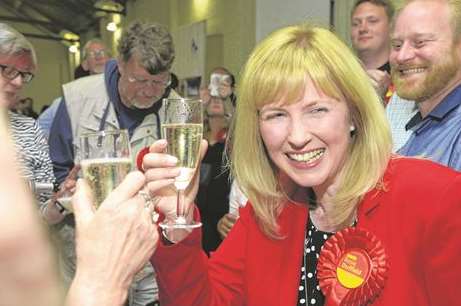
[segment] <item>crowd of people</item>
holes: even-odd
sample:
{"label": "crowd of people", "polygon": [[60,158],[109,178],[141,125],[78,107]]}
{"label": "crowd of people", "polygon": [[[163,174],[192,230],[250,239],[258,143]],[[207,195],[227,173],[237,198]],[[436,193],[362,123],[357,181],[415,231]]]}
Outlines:
{"label": "crowd of people", "polygon": [[[202,226],[195,229],[162,229],[157,222],[176,218],[177,197],[173,182],[180,172],[175,159],[168,154],[160,131],[165,98],[179,98],[178,79],[171,71],[176,54],[171,33],[161,24],[135,21],[123,31],[115,58],[100,39],[90,39],[83,48],[83,60],[74,81],[62,85],[62,93],[36,121],[17,105],[30,103],[20,93],[36,74],[37,60],[33,45],[14,28],[0,23],[0,135],[5,143],[0,149],[0,206],[3,228],[0,232],[0,305],[118,305],[122,306],[233,305],[417,305],[426,306],[457,305],[461,266],[457,257],[461,252],[461,173],[461,92],[461,0],[406,0],[397,9],[388,0],[357,0],[350,13],[352,49],[345,45],[331,30],[305,23],[283,27],[259,42],[242,68],[238,85],[232,72],[224,67],[214,67],[202,81],[199,98],[203,101],[204,121],[199,167],[184,194],[189,208],[185,219],[200,221]],[[89,185],[80,176],[81,147],[78,139],[87,132],[127,129],[135,168],[96,210]],[[33,195],[28,187],[31,183],[50,183],[55,189]],[[60,202],[63,195],[72,195],[72,212]]]}

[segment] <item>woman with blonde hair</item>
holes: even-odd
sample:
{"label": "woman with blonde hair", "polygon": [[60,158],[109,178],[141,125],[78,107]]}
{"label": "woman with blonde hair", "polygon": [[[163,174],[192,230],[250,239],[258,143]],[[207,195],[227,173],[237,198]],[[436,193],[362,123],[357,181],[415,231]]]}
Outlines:
{"label": "woman with blonde hair", "polygon": [[[200,250],[200,231],[163,230],[163,239],[152,259],[158,275],[162,305],[449,305],[458,304],[458,287],[461,280],[460,244],[461,224],[461,174],[426,160],[391,155],[391,138],[383,107],[367,76],[357,59],[339,39],[328,30],[304,24],[281,29],[272,34],[256,47],[245,66],[240,84],[232,151],[232,170],[249,201],[224,242],[208,260]],[[168,218],[174,217],[175,200],[172,179],[180,173],[173,160],[164,154],[166,142],[155,142],[143,161],[150,190],[157,198],[159,210]],[[187,200],[192,203],[197,187],[197,181],[188,189]],[[190,208],[189,218],[199,218]]]}

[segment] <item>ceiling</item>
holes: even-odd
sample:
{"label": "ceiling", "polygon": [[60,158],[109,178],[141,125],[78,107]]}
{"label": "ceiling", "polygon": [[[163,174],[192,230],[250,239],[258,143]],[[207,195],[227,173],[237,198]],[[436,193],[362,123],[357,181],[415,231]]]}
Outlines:
{"label": "ceiling", "polygon": [[0,14],[0,22],[14,22],[25,23],[31,25],[43,34],[31,33],[22,33],[28,36],[47,39],[62,39],[62,31],[75,33],[80,36],[85,35],[86,32],[91,31],[94,33],[99,33],[99,18],[105,14],[109,13],[113,13],[117,10],[121,10],[120,14],[125,14],[125,7],[127,0],[112,0],[110,1],[104,0],[9,0],[0,0],[0,9],[9,13],[7,14]]}

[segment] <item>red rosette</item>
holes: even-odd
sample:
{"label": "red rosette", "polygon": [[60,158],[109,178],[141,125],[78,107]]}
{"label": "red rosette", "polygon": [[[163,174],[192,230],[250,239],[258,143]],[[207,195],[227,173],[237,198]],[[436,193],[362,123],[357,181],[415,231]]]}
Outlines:
{"label": "red rosette", "polygon": [[384,101],[385,105],[387,105],[391,97],[395,91],[395,85],[391,83],[388,88],[386,93],[384,97]]}
{"label": "red rosette", "polygon": [[326,241],[321,251],[317,266],[317,275],[320,287],[326,299],[325,306],[359,306],[366,305],[373,302],[379,295],[384,287],[387,278],[388,268],[388,259],[382,242],[373,234],[367,230],[355,227],[351,227],[338,232]]}
{"label": "red rosette", "polygon": [[136,157],[136,165],[138,170],[144,173],[143,164],[143,159],[146,154],[149,153],[149,147],[145,147],[139,151]]}

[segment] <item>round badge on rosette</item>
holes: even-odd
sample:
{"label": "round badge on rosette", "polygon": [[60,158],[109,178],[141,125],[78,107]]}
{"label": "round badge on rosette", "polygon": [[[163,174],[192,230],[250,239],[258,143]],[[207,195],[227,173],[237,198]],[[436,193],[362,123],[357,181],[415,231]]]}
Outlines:
{"label": "round badge on rosette", "polygon": [[365,229],[354,227],[350,227],[338,232],[326,241],[321,251],[317,266],[317,275],[320,287],[325,297],[325,306],[362,306],[370,304],[377,298],[383,289],[387,278],[388,270],[388,259],[382,242],[373,234]]}

